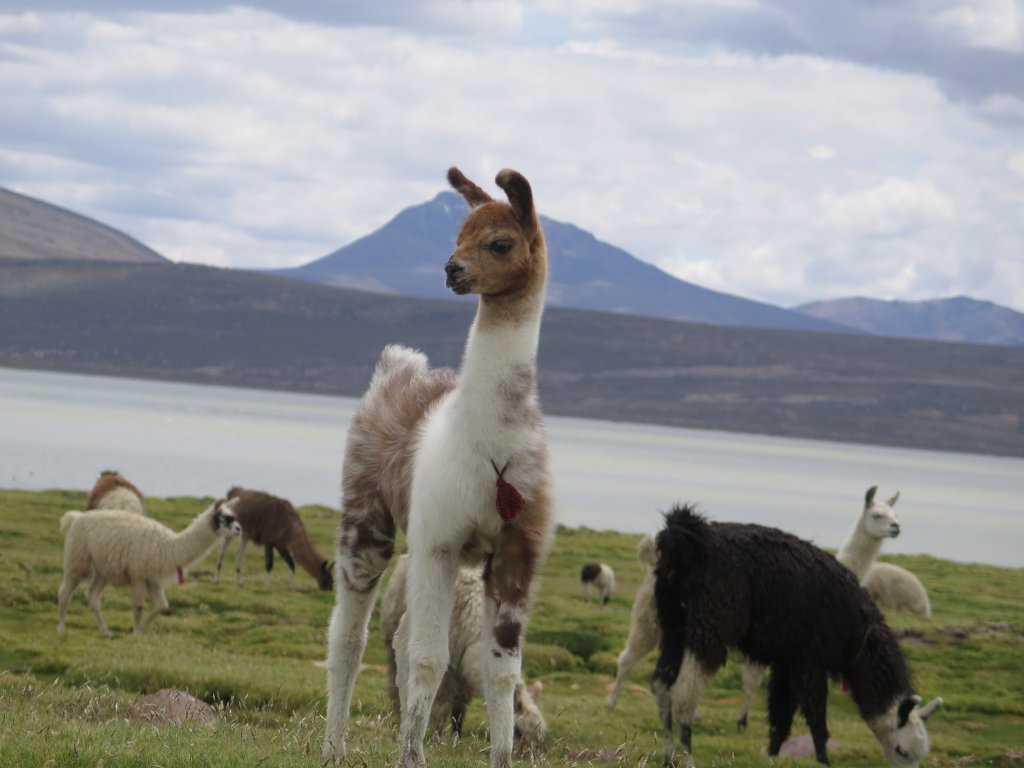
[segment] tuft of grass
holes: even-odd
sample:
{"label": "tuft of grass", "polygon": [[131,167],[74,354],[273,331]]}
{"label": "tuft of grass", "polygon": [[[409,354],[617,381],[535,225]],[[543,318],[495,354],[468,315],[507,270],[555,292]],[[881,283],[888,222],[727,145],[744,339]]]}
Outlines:
{"label": "tuft of grass", "polygon": [[[102,638],[81,589],[69,608],[67,634],[56,636],[56,596],[62,573],[61,513],[84,505],[85,491],[56,490],[37,493],[0,490],[0,766],[121,767],[152,766],[319,767],[325,705],[325,636],[334,595],[318,591],[312,578],[300,570],[295,591],[288,590],[286,569],[278,562],[270,590],[263,588],[262,552],[246,558],[244,588],[234,585],[233,545],[221,584],[212,584],[215,552],[190,572],[184,585],[169,588],[170,613],[157,619],[143,638],[133,638],[128,590],[107,589],[103,607],[116,638]],[[632,597],[644,573],[635,555],[639,535],[560,527],[542,576],[524,654],[525,675],[545,682],[540,702],[550,727],[544,752],[520,758],[521,766],[661,765],[661,737],[649,684],[654,654],[638,664],[613,713],[602,706],[629,628]],[[923,696],[943,695],[947,704],[929,721],[933,751],[924,766],[1020,766],[1024,755],[1024,672],[1020,663],[1024,639],[1024,570],[955,563],[925,556],[884,557],[916,573],[929,590],[935,619],[891,615]],[[767,732],[764,693],[757,699],[748,730],[739,733],[734,724],[741,696],[740,668],[732,661],[718,674],[702,701],[693,743],[700,766],[764,766]],[[352,709],[349,766],[393,766],[398,752],[397,726],[385,690],[384,655],[376,611]],[[165,726],[127,722],[123,714],[140,695],[168,687],[181,689],[216,706],[219,716],[214,726]],[[829,702],[829,728],[839,745],[831,756],[835,765],[865,768],[883,763],[880,749],[845,694],[834,687]],[[447,768],[485,764],[488,741],[482,702],[470,706],[461,742],[446,736],[426,748],[429,765]],[[617,571],[618,592],[606,608],[582,599],[578,574],[583,562],[606,561]],[[148,514],[175,529],[183,528],[210,500],[184,497],[146,500]],[[337,512],[323,506],[299,509],[315,545],[325,554],[333,550]],[[793,735],[807,731],[798,719]]]}

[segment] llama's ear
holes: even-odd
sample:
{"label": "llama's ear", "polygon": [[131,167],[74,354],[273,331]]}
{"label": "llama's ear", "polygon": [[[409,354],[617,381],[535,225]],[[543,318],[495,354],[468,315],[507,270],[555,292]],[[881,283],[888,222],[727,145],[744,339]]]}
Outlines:
{"label": "llama's ear", "polygon": [[497,174],[496,183],[505,192],[516,218],[528,236],[532,239],[538,227],[533,201],[532,190],[526,178],[516,171],[508,169],[504,169]]}
{"label": "llama's ear", "polygon": [[871,506],[874,500],[875,495],[877,491],[877,486],[871,486],[868,490],[865,496],[865,509]]}
{"label": "llama's ear", "polygon": [[942,705],[943,701],[942,697],[937,697],[921,708],[919,714],[922,720],[926,720]]}
{"label": "llama's ear", "polygon": [[922,700],[920,696],[916,695],[905,697],[900,703],[897,712],[897,728],[901,728],[905,726],[913,709],[920,704]]}
{"label": "llama's ear", "polygon": [[456,167],[452,167],[448,170],[447,178],[451,186],[464,198],[472,209],[488,202],[493,202],[493,200],[484,190],[474,183],[466,178],[460,170]]}
{"label": "llama's ear", "polygon": [[897,490],[896,494],[887,501],[887,505],[891,507],[895,505],[898,499],[900,494],[899,490]]}

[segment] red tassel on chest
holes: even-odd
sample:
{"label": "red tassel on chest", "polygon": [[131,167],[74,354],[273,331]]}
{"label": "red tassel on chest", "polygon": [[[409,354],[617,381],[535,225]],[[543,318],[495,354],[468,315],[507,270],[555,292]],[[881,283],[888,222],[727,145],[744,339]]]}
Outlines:
{"label": "red tassel on chest", "polygon": [[503,475],[509,464],[499,470],[493,460],[491,462],[497,475],[496,486],[496,509],[503,521],[507,522],[516,518],[524,507],[524,498],[514,486],[503,479]]}

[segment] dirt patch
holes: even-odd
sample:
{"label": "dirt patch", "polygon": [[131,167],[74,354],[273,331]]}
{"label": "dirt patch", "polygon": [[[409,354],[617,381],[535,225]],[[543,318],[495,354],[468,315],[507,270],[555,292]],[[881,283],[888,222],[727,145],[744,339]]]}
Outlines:
{"label": "dirt patch", "polygon": [[[815,752],[812,738],[808,733],[784,742],[780,749],[779,756],[785,756],[801,758],[811,758],[815,757]],[[834,751],[839,747],[839,743],[835,739],[829,738],[826,744],[826,750],[830,751]]]}
{"label": "dirt patch", "polygon": [[125,716],[129,721],[157,724],[172,724],[179,725],[188,723],[204,725],[212,725],[217,717],[215,709],[204,701],[198,699],[183,691],[172,689],[161,689],[155,693],[144,695],[128,709]]}

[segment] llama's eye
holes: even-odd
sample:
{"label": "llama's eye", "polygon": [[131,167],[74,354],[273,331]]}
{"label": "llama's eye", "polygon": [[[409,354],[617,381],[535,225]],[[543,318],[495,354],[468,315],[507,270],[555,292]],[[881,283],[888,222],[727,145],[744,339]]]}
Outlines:
{"label": "llama's eye", "polygon": [[513,245],[511,241],[503,239],[496,239],[491,242],[489,247],[491,251],[499,255],[505,255],[512,249]]}

